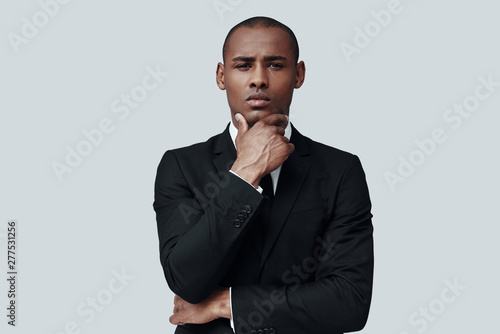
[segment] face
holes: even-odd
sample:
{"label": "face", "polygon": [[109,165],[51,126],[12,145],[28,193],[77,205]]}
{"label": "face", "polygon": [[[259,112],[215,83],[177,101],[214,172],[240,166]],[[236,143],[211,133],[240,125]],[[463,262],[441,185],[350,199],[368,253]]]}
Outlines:
{"label": "face", "polygon": [[231,110],[233,124],[237,125],[234,115],[240,112],[251,126],[259,120],[273,113],[288,115],[294,89],[300,87],[304,81],[305,67],[303,62],[296,64],[290,41],[290,37],[284,30],[277,28],[254,27],[256,28],[239,28],[231,36],[227,44],[224,64],[219,63],[217,69],[217,83],[220,89],[226,90],[229,106]]}

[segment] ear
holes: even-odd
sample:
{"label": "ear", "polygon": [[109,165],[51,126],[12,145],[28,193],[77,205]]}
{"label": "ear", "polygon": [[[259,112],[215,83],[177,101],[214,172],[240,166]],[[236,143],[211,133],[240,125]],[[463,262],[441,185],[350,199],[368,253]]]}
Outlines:
{"label": "ear", "polygon": [[221,90],[225,90],[226,89],[225,85],[224,76],[224,66],[223,64],[219,62],[217,66],[216,73],[216,82],[218,86]]}
{"label": "ear", "polygon": [[300,88],[304,82],[305,78],[305,63],[302,61],[300,61],[296,66],[296,80],[294,88]]}

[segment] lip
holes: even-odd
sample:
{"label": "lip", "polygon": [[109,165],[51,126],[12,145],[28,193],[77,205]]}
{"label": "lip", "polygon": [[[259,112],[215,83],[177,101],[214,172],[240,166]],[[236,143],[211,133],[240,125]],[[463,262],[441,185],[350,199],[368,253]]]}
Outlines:
{"label": "lip", "polygon": [[247,100],[247,103],[252,107],[257,108],[261,108],[269,105],[270,103],[270,101],[266,100],[254,99],[250,99],[252,100]]}
{"label": "lip", "polygon": [[264,107],[269,105],[270,103],[270,99],[266,94],[262,93],[252,93],[247,99],[246,101],[251,107],[258,108]]}

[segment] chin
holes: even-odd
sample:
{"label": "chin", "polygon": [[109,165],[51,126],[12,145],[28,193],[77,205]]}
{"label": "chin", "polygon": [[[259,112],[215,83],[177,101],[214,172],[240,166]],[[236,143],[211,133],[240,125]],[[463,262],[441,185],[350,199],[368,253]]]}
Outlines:
{"label": "chin", "polygon": [[242,113],[245,118],[249,124],[253,125],[254,124],[261,119],[262,119],[272,114],[273,114],[273,112],[269,110],[260,110],[256,109],[254,110],[248,111],[244,113]]}

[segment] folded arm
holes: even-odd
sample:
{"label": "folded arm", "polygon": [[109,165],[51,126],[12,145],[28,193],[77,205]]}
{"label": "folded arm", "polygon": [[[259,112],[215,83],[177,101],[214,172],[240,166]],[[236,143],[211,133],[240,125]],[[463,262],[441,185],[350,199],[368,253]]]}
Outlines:
{"label": "folded arm", "polygon": [[[237,334],[244,333],[243,329],[256,329],[274,327],[279,332],[292,333],[341,333],[360,330],[364,327],[367,319],[371,300],[373,272],[373,250],[371,205],[364,173],[358,158],[353,155],[350,165],[346,168],[337,192],[333,214],[322,237],[321,249],[305,256],[295,264],[300,267],[304,265],[302,260],[314,258],[311,262],[316,264],[316,270],[311,272],[310,267],[303,267],[302,273],[291,270],[281,273],[281,285],[250,285],[233,287],[232,294],[233,315]],[[306,281],[306,272],[314,276],[314,282]]]}
{"label": "folded arm", "polygon": [[[190,187],[173,152],[168,151],[164,156],[159,166],[155,186],[155,197],[154,208],[156,212],[160,247],[160,257],[166,279],[171,290],[183,299],[191,303],[197,303],[208,297],[217,286],[230,268],[253,216],[263,197],[243,180],[231,173],[226,173],[221,181],[217,186],[217,190],[211,189],[210,194],[217,194],[210,199],[208,193],[203,194],[204,190]],[[207,177],[207,184],[214,181]]]}

